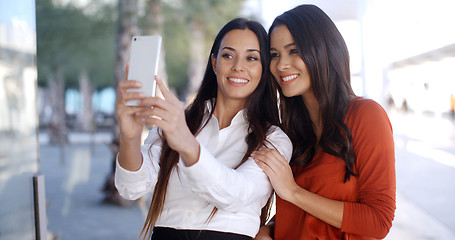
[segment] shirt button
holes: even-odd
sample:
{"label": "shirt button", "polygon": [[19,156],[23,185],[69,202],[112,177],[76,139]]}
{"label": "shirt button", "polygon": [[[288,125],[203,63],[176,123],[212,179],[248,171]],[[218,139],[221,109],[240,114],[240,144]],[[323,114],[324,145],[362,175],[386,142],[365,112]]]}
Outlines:
{"label": "shirt button", "polygon": [[187,212],[187,216],[190,217],[192,216],[192,212]]}

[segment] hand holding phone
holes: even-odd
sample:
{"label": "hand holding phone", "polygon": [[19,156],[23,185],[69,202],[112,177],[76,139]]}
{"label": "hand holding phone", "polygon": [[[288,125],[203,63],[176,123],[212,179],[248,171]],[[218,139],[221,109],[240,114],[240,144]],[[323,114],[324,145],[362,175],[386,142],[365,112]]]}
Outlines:
{"label": "hand holding phone", "polygon": [[[127,79],[139,81],[143,84],[141,88],[131,88],[126,91],[130,92],[144,92],[147,97],[155,96],[156,88],[156,84],[155,77],[157,74],[162,37],[158,35],[152,35],[150,36],[135,36],[132,38],[130,56],[129,69]],[[139,100],[132,100],[127,102],[127,106],[139,106]]]}

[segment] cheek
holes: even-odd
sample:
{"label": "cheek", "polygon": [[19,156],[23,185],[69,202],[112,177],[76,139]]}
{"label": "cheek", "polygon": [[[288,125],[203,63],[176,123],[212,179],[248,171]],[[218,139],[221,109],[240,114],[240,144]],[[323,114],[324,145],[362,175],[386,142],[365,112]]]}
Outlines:
{"label": "cheek", "polygon": [[270,71],[275,81],[279,82],[278,79],[279,79],[279,75],[278,74],[276,70],[275,72],[275,68],[272,68],[271,66]]}
{"label": "cheek", "polygon": [[276,64],[278,64],[274,61],[271,61],[269,66],[271,74],[272,73],[275,77],[277,70]]}
{"label": "cheek", "polygon": [[232,61],[227,60],[223,58],[218,58],[217,62],[216,67],[217,72],[224,72],[229,71],[232,67]]}
{"label": "cheek", "polygon": [[261,79],[262,73],[262,66],[258,66],[258,67],[253,68],[251,72],[252,76],[252,78],[259,80]]}

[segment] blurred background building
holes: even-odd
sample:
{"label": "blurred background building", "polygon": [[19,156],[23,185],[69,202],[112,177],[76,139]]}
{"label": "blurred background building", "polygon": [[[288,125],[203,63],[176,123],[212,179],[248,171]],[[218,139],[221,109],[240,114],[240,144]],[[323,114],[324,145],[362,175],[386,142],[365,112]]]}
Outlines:
{"label": "blurred background building", "polygon": [[[130,38],[134,35],[162,34],[164,40],[159,73],[182,101],[188,101],[197,88],[202,76],[211,42],[221,26],[234,17],[241,16],[258,20],[268,29],[275,17],[288,9],[303,3],[314,4],[320,7],[334,20],[346,41],[351,55],[351,81],[356,94],[377,100],[388,112],[394,128],[396,147],[398,202],[397,216],[388,239],[455,239],[455,208],[452,203],[455,196],[455,32],[452,27],[455,22],[455,0],[435,0],[430,2],[421,0],[318,0],[308,1],[286,0],[277,1],[257,0],[94,0],[0,0],[0,239],[134,239],[140,229],[147,206],[147,200],[136,202],[108,199],[112,205],[101,204],[109,194],[108,184],[112,176],[112,160],[116,150],[115,139],[118,134],[114,105],[116,84],[124,78],[124,67],[128,58]],[[44,184],[47,210],[43,212],[43,201]]]}

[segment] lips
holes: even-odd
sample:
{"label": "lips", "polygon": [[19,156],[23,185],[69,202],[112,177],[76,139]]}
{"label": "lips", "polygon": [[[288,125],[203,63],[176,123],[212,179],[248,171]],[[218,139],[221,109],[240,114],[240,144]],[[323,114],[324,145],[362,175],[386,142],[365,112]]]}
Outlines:
{"label": "lips", "polygon": [[297,74],[289,74],[291,75],[280,76],[282,84],[284,85],[288,85],[292,83],[293,81],[297,79],[299,75]]}

